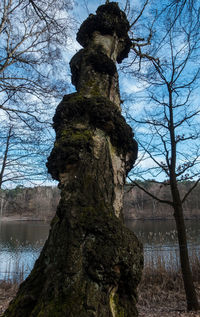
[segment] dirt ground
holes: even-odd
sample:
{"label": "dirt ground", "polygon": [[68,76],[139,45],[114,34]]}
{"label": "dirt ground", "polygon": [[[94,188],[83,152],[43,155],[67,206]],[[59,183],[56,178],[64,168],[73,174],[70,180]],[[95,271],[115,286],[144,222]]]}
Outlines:
{"label": "dirt ground", "polygon": [[154,309],[156,310],[154,311],[149,310],[151,311],[141,312],[140,310],[139,315],[139,317],[193,317],[198,317],[200,316],[200,312],[195,313],[191,313],[175,311],[167,311],[160,309],[162,310],[158,310]]}
{"label": "dirt ground", "polygon": [[[187,312],[186,305],[185,296],[183,288],[168,290],[162,288],[162,285],[152,285],[152,287],[145,288],[145,285],[143,284],[139,291],[138,309],[139,313],[139,317],[195,317],[200,317],[200,312]],[[196,288],[199,300],[200,298],[200,289]]]}
{"label": "dirt ground", "polygon": [[17,291],[18,287],[19,286],[10,282],[0,281],[0,316],[2,316],[2,314],[5,310],[7,307],[9,303],[15,295]]}
{"label": "dirt ground", "polygon": [[[200,311],[195,313],[186,313],[185,300],[184,293],[179,292],[174,294],[174,291],[163,291],[159,289],[154,288],[152,292],[148,289],[144,289],[140,290],[139,297],[138,305],[139,317],[200,317]],[[17,291],[18,286],[8,282],[0,282],[0,317],[7,307],[9,303],[15,295]]]}
{"label": "dirt ground", "polygon": [[139,316],[140,317],[193,317],[200,317],[200,311],[198,312],[187,312],[185,307],[183,308],[179,307],[179,305],[175,306],[173,303],[166,299],[166,301],[161,303],[153,303],[155,304],[148,303],[145,307],[144,303],[143,305],[139,302],[138,306]]}

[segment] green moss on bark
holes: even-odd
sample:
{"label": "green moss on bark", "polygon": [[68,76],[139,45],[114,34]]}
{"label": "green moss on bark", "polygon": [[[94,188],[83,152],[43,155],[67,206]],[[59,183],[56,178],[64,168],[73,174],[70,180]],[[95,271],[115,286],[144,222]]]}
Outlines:
{"label": "green moss on bark", "polygon": [[[80,121],[94,129],[98,128],[104,131],[110,138],[112,145],[116,148],[118,152],[123,154],[130,153],[130,158],[128,164],[129,168],[127,171],[132,167],[137,157],[137,144],[133,137],[134,136],[131,128],[127,123],[115,105],[106,98],[97,96],[98,97],[87,98],[78,93],[75,93],[70,95],[65,96],[56,111],[54,118],[54,127],[57,133],[56,148],[60,147],[61,151],[57,159],[59,161],[59,157],[72,160],[77,161],[81,142],[74,143],[74,149],[72,154],[68,153],[71,151],[65,150],[69,147],[71,150],[70,144],[72,144],[71,140],[65,139],[67,141],[62,141],[62,137],[59,137],[70,123]],[[47,164],[49,171],[55,170],[55,164],[53,168],[50,167],[50,161],[55,159],[54,151],[56,151],[54,148]],[[90,139],[84,144],[89,150]],[[84,136],[82,140],[86,141]],[[91,131],[86,133],[92,133]]]}
{"label": "green moss on bark", "polygon": [[85,129],[77,129],[68,127],[62,129],[56,138],[55,144],[47,163],[47,167],[53,178],[59,180],[59,174],[67,172],[71,165],[75,165],[77,162],[81,160],[81,152],[90,152],[93,143],[91,130]]}
{"label": "green moss on bark", "polygon": [[110,2],[110,3],[100,6],[96,12],[96,15],[91,15],[85,20],[81,26],[77,35],[77,40],[84,48],[88,46],[94,32],[97,31],[104,35],[113,35],[115,32],[119,38],[123,39],[123,44],[124,48],[119,54],[117,58],[118,63],[121,63],[123,59],[127,57],[130,50],[131,45],[132,45],[131,41],[128,36],[127,33],[129,29],[129,23],[123,11],[120,10],[116,2]]}
{"label": "green moss on bark", "polygon": [[[132,130],[118,110],[115,105],[106,98],[97,96],[98,97],[86,98],[79,93],[75,93],[70,95],[65,96],[56,111],[54,118],[54,125],[57,135],[54,147],[48,160],[47,165],[49,171],[52,175],[54,179],[59,179],[59,173],[67,171],[67,164],[76,164],[80,159],[80,155],[81,151],[90,153],[93,144],[92,137],[95,129],[98,128],[104,131],[110,138],[112,144],[120,155],[121,152],[124,155],[129,152],[129,159],[127,162],[127,173],[132,167],[137,157],[137,144],[133,137],[133,133]],[[81,130],[73,128],[72,121],[75,125],[76,122],[81,122],[86,126],[90,126],[89,130]]]}
{"label": "green moss on bark", "polygon": [[[17,296],[4,315],[4,317],[51,317],[58,316],[76,317],[101,316],[103,317],[112,316],[110,304],[111,299],[110,294],[111,289],[118,288],[112,299],[117,313],[114,317],[119,317],[123,316],[130,317],[137,316],[135,305],[135,289],[139,282],[141,275],[142,259],[142,247],[133,233],[123,226],[115,216],[106,210],[105,203],[101,203],[95,208],[95,201],[93,201],[93,205],[81,208],[72,201],[67,205],[64,198],[59,204],[64,216],[59,221],[52,224],[52,231],[40,256],[29,278],[24,282],[20,288]],[[69,208],[74,210],[69,217]],[[39,276],[36,275],[40,272]]]}
{"label": "green moss on bark", "polygon": [[[95,72],[102,74],[106,74],[113,77],[117,70],[114,62],[98,49],[98,47],[94,47],[93,49],[84,50],[80,50],[79,52],[74,55],[70,62],[70,64],[72,75],[72,85],[73,83],[77,89],[79,82],[83,69],[87,69],[89,67],[91,72],[92,70]],[[85,82],[87,82],[87,78],[84,78]]]}
{"label": "green moss on bark", "polygon": [[[118,85],[115,65],[105,54],[93,51],[96,44],[90,43],[88,51],[82,51],[75,56],[71,63],[74,83],[79,86],[80,93],[72,94],[64,97],[57,109],[54,118],[54,126],[56,133],[56,142],[48,160],[47,167],[53,178],[58,179],[61,192],[61,198],[54,218],[51,224],[50,234],[30,275],[20,287],[17,295],[5,313],[3,317],[58,317],[62,316],[73,317],[137,317],[136,302],[136,288],[140,280],[143,261],[142,247],[135,235],[123,225],[120,218],[122,190],[125,174],[132,166],[137,154],[137,144],[134,140],[132,130],[120,113],[116,105],[107,98],[99,96],[100,92],[105,96],[112,97],[117,90]],[[81,27],[78,36],[83,45],[88,45],[94,31],[98,31],[102,34],[117,35],[125,44],[121,51],[122,57],[118,56],[118,62],[126,53],[126,48],[130,42],[127,34],[128,28],[128,23],[125,16],[116,3],[112,2],[98,8],[96,16],[90,16]],[[116,38],[111,40],[117,44]],[[108,90],[104,95],[104,87]],[[93,97],[86,98],[82,94]],[[97,78],[93,75],[98,73]]]}

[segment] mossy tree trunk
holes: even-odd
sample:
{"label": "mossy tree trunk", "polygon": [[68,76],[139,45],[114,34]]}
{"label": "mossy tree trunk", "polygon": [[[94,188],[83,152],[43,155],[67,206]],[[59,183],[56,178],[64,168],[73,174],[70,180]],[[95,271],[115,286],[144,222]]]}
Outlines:
{"label": "mossy tree trunk", "polygon": [[131,44],[127,34],[129,25],[125,16],[116,3],[112,2],[98,8],[96,15],[91,15],[82,25],[78,33],[77,39],[84,48],[74,56],[71,62],[72,80],[76,87],[78,92],[64,97],[57,109],[54,119],[54,126],[56,133],[56,140],[47,164],[49,171],[54,179],[59,180],[59,186],[61,190],[61,198],[56,215],[52,221],[49,235],[41,254],[28,278],[21,285],[17,295],[5,313],[4,317],[52,316],[83,317],[97,316],[102,317],[117,316],[132,317],[137,316],[136,302],[137,298],[136,289],[140,280],[143,260],[142,248],[135,235],[123,225],[122,208],[123,190],[126,174],[132,167],[137,155],[137,145],[133,138],[132,130],[126,123],[120,112],[120,99],[118,85],[118,78],[115,61],[120,62],[128,53]]}

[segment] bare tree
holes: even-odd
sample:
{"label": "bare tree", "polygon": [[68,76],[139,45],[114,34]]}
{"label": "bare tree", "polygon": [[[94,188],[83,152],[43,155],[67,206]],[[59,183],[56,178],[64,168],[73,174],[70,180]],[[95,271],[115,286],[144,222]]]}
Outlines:
{"label": "bare tree", "polygon": [[40,181],[44,182],[47,178],[47,174],[45,166],[45,161],[49,151],[49,147],[51,146],[51,142],[49,142],[52,137],[49,130],[45,129],[45,133],[37,126],[33,129],[28,128],[25,124],[12,122],[9,126],[7,121],[1,122],[0,139],[0,189],[8,187],[6,185],[16,185],[24,183],[26,184],[36,184]]}
{"label": "bare tree", "polygon": [[0,102],[0,111],[4,110],[12,119],[17,117],[28,122],[27,118],[31,117],[39,121],[45,121],[47,112],[44,105],[54,102],[52,98],[57,97],[66,89],[66,81],[64,82],[59,73],[59,67],[62,67],[62,53],[67,42],[71,20],[69,16],[69,11],[72,7],[71,0],[54,1],[52,0],[45,1],[33,0],[6,0],[1,2],[0,7],[0,91],[1,95]]}
{"label": "bare tree", "polygon": [[0,169],[0,188],[4,184],[13,182],[14,183],[21,181],[38,181],[46,178],[45,159],[48,155],[47,147],[51,147],[53,140],[53,132],[50,131],[50,121],[59,98],[67,88],[66,79],[67,73],[67,69],[63,67],[63,52],[66,52],[69,31],[72,26],[72,19],[69,14],[72,7],[72,0],[49,0],[45,1],[41,0],[5,0],[0,2],[0,120],[0,138],[1,146],[0,150],[1,154]]}
{"label": "bare tree", "polygon": [[[137,135],[140,148],[141,160],[141,164],[137,171],[134,168],[134,175],[143,179],[150,178],[164,186],[169,186],[171,191],[171,199],[167,200],[155,195],[154,193],[141,186],[141,184],[134,181],[133,183],[158,201],[169,205],[173,207],[176,224],[177,228],[182,272],[187,302],[187,306],[188,310],[198,310],[199,306],[192,278],[188,254],[187,241],[184,218],[183,204],[200,180],[199,163],[199,142],[200,138],[199,119],[200,112],[198,103],[195,97],[198,93],[197,88],[199,84],[200,66],[198,62],[199,53],[199,44],[200,36],[198,31],[199,21],[198,16],[199,12],[192,1],[189,2],[190,6],[190,11],[183,17],[187,5],[185,1],[181,1],[181,5],[175,1],[173,7],[170,1],[169,10],[165,9],[161,27],[164,29],[158,36],[154,36],[155,45],[151,51],[143,51],[141,46],[134,46],[133,49],[135,56],[134,63],[138,57],[140,61],[140,77],[138,78],[143,84],[146,89],[141,89],[139,93],[141,106],[143,103],[143,110],[140,118],[130,107],[127,115],[134,125],[138,125],[138,131]],[[188,191],[181,196],[179,185],[181,180],[193,180]],[[132,72],[136,75],[136,69]],[[175,9],[175,14],[171,11]]]}

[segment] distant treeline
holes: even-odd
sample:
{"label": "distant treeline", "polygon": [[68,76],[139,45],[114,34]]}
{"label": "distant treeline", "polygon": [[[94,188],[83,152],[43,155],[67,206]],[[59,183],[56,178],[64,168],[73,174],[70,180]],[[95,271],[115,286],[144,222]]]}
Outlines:
{"label": "distant treeline", "polygon": [[35,219],[48,220],[52,218],[55,213],[60,197],[60,193],[57,187],[44,186],[40,186],[32,188],[21,187],[19,186],[14,189],[8,190],[0,190],[0,214],[5,217],[16,216],[24,217],[28,219]]}
{"label": "distant treeline", "polygon": [[[55,213],[60,197],[60,190],[56,187],[46,186],[40,186],[32,188],[18,187],[11,190],[0,190],[0,213],[1,217],[6,217],[17,216],[29,219],[33,219],[50,220]],[[135,186],[127,184],[125,188],[124,205],[124,214],[125,218],[138,219],[173,219],[173,209],[168,205],[159,203],[159,202],[153,199],[144,192]],[[200,183],[189,196],[184,205],[184,214],[186,219],[200,218]],[[153,194],[156,195],[163,199],[170,199],[170,190],[168,185],[162,185],[147,181],[139,184],[148,189],[150,189]],[[185,194],[193,184],[192,182],[182,182],[180,185],[181,191],[181,195],[184,196]]]}
{"label": "distant treeline", "polygon": [[[154,199],[153,199],[147,194],[136,186],[133,187],[130,183],[126,187],[126,192],[124,198],[124,214],[126,218],[139,219],[173,219],[173,210],[170,205],[160,203]],[[192,191],[183,205],[184,209],[184,213],[185,219],[191,219],[200,218],[200,184],[198,184],[196,188]],[[160,184],[150,181],[140,182],[140,185],[155,195],[162,199],[171,200],[171,196],[170,189],[169,185],[164,185]],[[184,181],[179,184],[180,188],[181,197],[185,197],[184,196],[192,186],[195,183],[188,181]]]}

